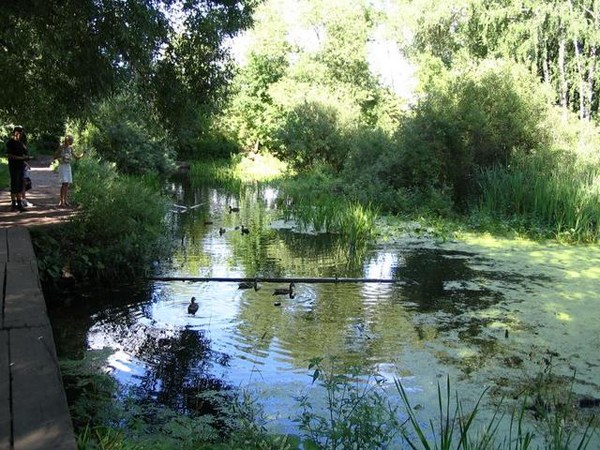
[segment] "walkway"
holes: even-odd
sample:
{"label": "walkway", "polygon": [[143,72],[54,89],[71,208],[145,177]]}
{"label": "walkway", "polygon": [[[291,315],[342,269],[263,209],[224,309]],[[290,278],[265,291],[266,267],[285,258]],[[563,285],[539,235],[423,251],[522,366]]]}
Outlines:
{"label": "walkway", "polygon": [[28,200],[34,204],[25,212],[10,212],[10,195],[8,189],[3,189],[0,193],[0,227],[20,226],[33,227],[49,225],[59,223],[73,214],[75,210],[58,208],[57,205],[59,198],[60,185],[57,174],[51,170],[50,165],[53,159],[49,156],[42,155],[38,157],[30,162],[31,169],[31,175],[33,187],[27,194]]}
{"label": "walkway", "polygon": [[0,340],[0,449],[14,450],[53,449],[76,449],[72,425],[55,351],[55,346],[38,275],[37,263],[28,229],[24,227],[0,228],[0,267],[2,271],[0,282],[2,297]]}
{"label": "walkway", "polygon": [[34,187],[28,196],[34,205],[26,212],[10,212],[9,193],[3,189],[0,207],[0,288],[1,301],[0,316],[0,450],[73,450],[77,448],[67,402],[57,361],[53,336],[39,279],[36,259],[28,227],[41,226],[58,223],[69,217],[74,211],[56,208],[59,185],[56,174],[49,169],[50,158],[41,158],[32,163],[32,176]]}

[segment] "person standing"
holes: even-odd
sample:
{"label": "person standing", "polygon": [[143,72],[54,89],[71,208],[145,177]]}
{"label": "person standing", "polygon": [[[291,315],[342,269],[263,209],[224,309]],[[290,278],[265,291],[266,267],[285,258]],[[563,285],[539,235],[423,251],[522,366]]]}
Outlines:
{"label": "person standing", "polygon": [[25,130],[21,127],[14,127],[11,137],[6,145],[6,154],[8,161],[10,180],[11,211],[17,210],[21,212],[25,211],[25,207],[22,203],[22,197],[24,178],[24,172],[25,162],[30,160],[27,150],[22,138]]}
{"label": "person standing", "polygon": [[60,193],[60,198],[58,207],[71,207],[67,200],[68,196],[69,188],[72,183],[72,174],[71,163],[72,159],[79,159],[83,156],[75,153],[72,147],[75,138],[70,134],[65,136],[61,145],[53,157],[59,161],[58,171],[59,179],[61,184]]}
{"label": "person standing", "polygon": [[31,188],[32,184],[31,179],[31,166],[26,162],[24,163],[23,178],[23,189],[21,195],[22,204],[24,207],[28,207],[35,206],[27,200],[27,191]]}

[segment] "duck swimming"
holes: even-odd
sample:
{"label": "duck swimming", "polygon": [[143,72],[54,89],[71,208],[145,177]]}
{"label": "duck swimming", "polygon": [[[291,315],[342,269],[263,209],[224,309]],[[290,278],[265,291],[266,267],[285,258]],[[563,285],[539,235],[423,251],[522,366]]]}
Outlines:
{"label": "duck swimming", "polygon": [[196,299],[195,297],[191,297],[190,303],[188,306],[188,313],[192,315],[195,315],[199,308],[199,306],[196,302],[195,304]]}
{"label": "duck swimming", "polygon": [[273,293],[272,295],[290,295],[290,297],[293,293],[293,289],[295,285],[294,282],[290,282],[290,283],[288,288],[276,288]]}
{"label": "duck swimming", "polygon": [[240,282],[238,285],[238,289],[249,289],[253,288],[256,292],[257,291],[261,288],[258,285],[256,280],[252,282]]}

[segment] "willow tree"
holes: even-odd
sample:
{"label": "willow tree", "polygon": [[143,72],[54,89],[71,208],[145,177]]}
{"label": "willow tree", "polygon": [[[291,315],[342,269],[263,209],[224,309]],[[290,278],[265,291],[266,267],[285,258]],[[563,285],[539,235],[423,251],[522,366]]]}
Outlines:
{"label": "willow tree", "polygon": [[[588,120],[597,115],[600,84],[598,80],[598,56],[600,41],[600,1],[596,0],[489,0],[466,0],[451,3],[421,0],[410,3],[412,10],[406,17],[412,17],[413,43],[418,52],[427,52],[439,57],[448,65],[452,64],[459,53],[467,53],[470,58],[482,59],[492,57],[509,58],[526,65],[545,82],[553,87],[557,103],[564,108],[578,113],[580,118]],[[403,13],[409,11],[406,0],[397,0],[397,5]]]}

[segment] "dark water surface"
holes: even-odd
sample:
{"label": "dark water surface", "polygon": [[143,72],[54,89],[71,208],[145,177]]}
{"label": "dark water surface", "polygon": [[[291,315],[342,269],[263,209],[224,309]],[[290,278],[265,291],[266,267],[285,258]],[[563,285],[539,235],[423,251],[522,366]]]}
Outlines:
{"label": "dark water surface", "polygon": [[[274,277],[339,277],[396,279],[395,283],[296,283],[295,296],[273,296],[273,290],[287,284],[259,281],[260,290],[239,290],[237,282],[148,281],[145,286],[131,286],[109,291],[98,289],[81,293],[47,293],[59,356],[63,358],[80,358],[87,349],[110,348],[109,365],[115,377],[144,395],[183,411],[193,407],[193,393],[205,388],[244,387],[259,395],[274,426],[287,431],[298,408],[294,397],[311,390],[310,359],[335,357],[338,371],[344,372],[356,367],[364,376],[377,372],[388,381],[391,397],[399,397],[392,387],[394,378],[400,379],[425,407],[425,414],[437,415],[437,383],[450,376],[457,389],[464,382],[464,397],[475,401],[484,388],[507,379],[506,371],[525,373],[525,354],[512,355],[508,329],[513,334],[514,317],[508,313],[504,293],[550,282],[550,277],[492,270],[495,262],[481,253],[438,248],[414,239],[373,246],[360,255],[348,254],[348,245],[332,235],[301,232],[290,222],[286,222],[276,203],[277,193],[270,189],[245,188],[238,196],[223,190],[205,187],[194,189],[173,183],[175,203],[189,209],[174,207],[171,219],[178,246],[170,261],[157,262],[160,276],[181,277],[256,277],[262,280]],[[195,296],[200,307],[195,317],[186,313],[190,297]],[[489,362],[496,368],[478,375]],[[250,234],[241,234],[241,224],[249,228]],[[229,206],[240,207],[240,212],[229,212]]]}

